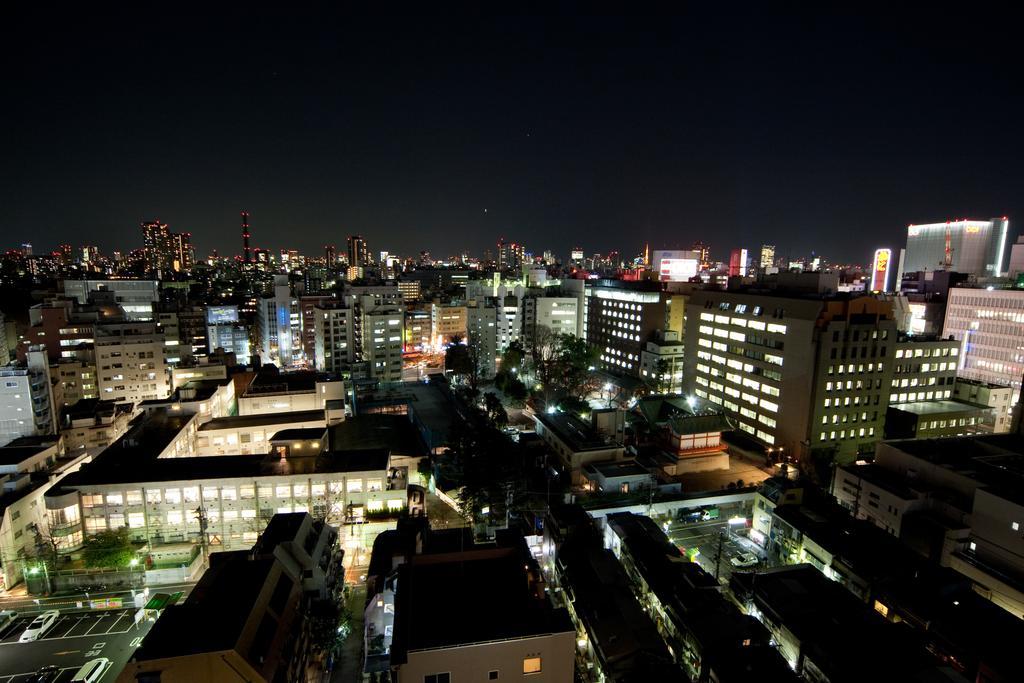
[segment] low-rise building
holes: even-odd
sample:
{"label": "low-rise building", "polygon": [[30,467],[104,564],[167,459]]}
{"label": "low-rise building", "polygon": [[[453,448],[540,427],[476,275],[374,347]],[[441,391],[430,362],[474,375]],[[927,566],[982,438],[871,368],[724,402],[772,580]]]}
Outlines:
{"label": "low-rise building", "polygon": [[999,434],[1009,432],[1012,425],[1012,419],[1014,391],[1012,387],[975,380],[957,378],[954,386],[952,398],[959,401],[987,406],[994,411],[993,417],[982,425],[982,431]]}
{"label": "low-rise building", "polygon": [[901,403],[889,406],[886,413],[885,430],[885,438],[892,439],[934,438],[968,435],[986,432],[983,424],[993,422],[995,418],[994,410],[983,405],[952,400],[936,400]]}
{"label": "low-rise building", "polygon": [[570,473],[572,485],[581,485],[583,480],[582,469],[585,464],[606,461],[622,460],[625,452],[622,442],[622,433],[624,426],[623,413],[615,410],[594,410],[589,423],[569,413],[557,412],[535,413],[536,432],[559,459],[563,468]]}
{"label": "low-rise building", "polygon": [[754,573],[738,572],[731,576],[730,585],[737,602],[767,627],[781,654],[803,679],[817,683],[853,683],[870,680],[887,681],[934,680],[965,681],[948,667],[944,667],[921,646],[912,632],[900,625],[886,622],[880,615],[806,563]]}
{"label": "low-rise building", "polygon": [[722,683],[748,681],[796,682],[796,677],[779,654],[769,643],[769,633],[756,619],[739,611],[734,604],[723,597],[718,581],[693,562],[688,562],[656,522],[645,516],[625,512],[607,515],[605,530],[605,543],[622,563],[637,599],[651,611],[655,624],[669,649],[680,663],[691,680]]}
{"label": "low-rise building", "polygon": [[121,437],[128,429],[132,420],[136,416],[135,406],[130,403],[117,403],[113,401],[102,401],[94,398],[80,401],[73,406],[65,408],[62,414],[61,433],[66,450],[70,452],[89,449],[102,450]]}
{"label": "low-rise building", "polygon": [[1018,616],[1024,616],[1024,502],[1020,494],[1024,487],[1024,435],[1006,434],[952,438],[887,441],[879,444],[872,467],[849,467],[837,470],[832,491],[841,504],[856,515],[892,532],[922,553],[970,578],[979,594]]}
{"label": "low-rise building", "polygon": [[271,440],[274,434],[284,430],[310,428],[322,428],[326,426],[325,410],[306,411],[248,415],[224,417],[212,419],[199,426],[197,434],[196,455],[207,456],[234,454],[265,454],[271,451]]}
{"label": "low-rise building", "polygon": [[541,572],[521,536],[509,531],[499,532],[494,542],[478,543],[463,529],[431,531],[424,520],[410,520],[395,531],[385,532],[376,539],[368,577],[368,596],[366,612],[365,673],[391,671],[394,681],[452,680],[499,680],[525,678],[541,681],[569,681],[574,676],[575,631],[564,608],[552,608]]}
{"label": "low-rise building", "polygon": [[128,683],[157,679],[164,683],[240,679],[252,681],[313,680],[323,675],[332,632],[336,630],[332,619],[340,562],[336,551],[337,530],[307,513],[280,513],[273,516],[253,549],[213,554],[210,567],[183,604],[166,608],[116,680]]}
{"label": "low-rise building", "polygon": [[683,387],[684,345],[677,332],[670,330],[663,330],[647,341],[640,355],[640,379],[652,386],[659,392],[670,393],[682,393]]}
{"label": "low-rise building", "polygon": [[278,372],[273,368],[264,367],[253,379],[238,399],[238,415],[251,415],[265,413],[298,412],[313,410],[323,410],[329,401],[346,399],[344,383],[339,379],[307,371],[289,372]]}

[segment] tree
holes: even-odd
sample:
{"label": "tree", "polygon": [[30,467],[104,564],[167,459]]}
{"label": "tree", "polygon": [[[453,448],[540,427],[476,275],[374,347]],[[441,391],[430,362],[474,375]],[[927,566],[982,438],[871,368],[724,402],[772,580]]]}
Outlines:
{"label": "tree", "polygon": [[507,427],[508,421],[508,416],[506,411],[500,400],[496,394],[488,392],[484,394],[484,404],[487,415],[493,425],[499,428]]}
{"label": "tree", "polygon": [[472,340],[467,344],[462,343],[462,338],[455,334],[445,354],[445,369],[467,382],[472,389],[476,390],[480,377],[479,354],[477,344]]}
{"label": "tree", "polygon": [[469,375],[472,371],[472,358],[468,346],[462,343],[462,339],[456,335],[446,350],[445,355],[445,369],[458,376],[464,376]]}
{"label": "tree", "polygon": [[503,390],[509,398],[513,406],[522,408],[528,396],[528,391],[526,386],[520,379],[512,377],[507,383]]}
{"label": "tree", "polygon": [[517,374],[522,366],[526,356],[526,352],[520,341],[516,340],[511,342],[502,354],[501,367],[502,371],[514,374]]}
{"label": "tree", "polygon": [[116,530],[108,530],[89,535],[85,540],[82,553],[83,559],[87,567],[102,568],[115,568],[129,566],[131,561],[136,555],[136,550],[129,537],[129,531],[126,526]]}

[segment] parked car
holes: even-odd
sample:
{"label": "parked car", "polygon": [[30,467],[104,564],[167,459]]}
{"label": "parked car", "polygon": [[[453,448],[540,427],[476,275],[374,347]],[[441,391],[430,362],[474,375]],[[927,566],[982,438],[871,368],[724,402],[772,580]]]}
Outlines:
{"label": "parked car", "polygon": [[0,632],[4,631],[18,618],[18,612],[11,610],[2,610],[0,613]]}
{"label": "parked car", "polygon": [[31,683],[51,683],[56,679],[60,672],[60,670],[55,665],[46,665],[37,670],[31,680]]}
{"label": "parked car", "polygon": [[97,683],[111,663],[109,659],[105,658],[96,658],[88,662],[81,667],[71,680],[71,683]]}
{"label": "parked car", "polygon": [[59,610],[48,610],[36,617],[29,625],[19,638],[19,642],[32,642],[37,640],[43,636],[56,622],[60,614]]}
{"label": "parked car", "polygon": [[730,558],[730,563],[734,566],[743,568],[757,565],[760,561],[757,555],[751,552],[744,552],[734,557]]}

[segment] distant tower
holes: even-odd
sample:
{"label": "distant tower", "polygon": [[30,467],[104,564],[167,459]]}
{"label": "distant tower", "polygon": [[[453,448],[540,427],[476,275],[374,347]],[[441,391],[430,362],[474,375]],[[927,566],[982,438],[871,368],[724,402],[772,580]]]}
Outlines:
{"label": "distant tower", "polygon": [[246,265],[250,263],[251,256],[249,240],[250,240],[249,221],[249,213],[243,210],[241,213],[242,223],[243,253],[243,261]]}

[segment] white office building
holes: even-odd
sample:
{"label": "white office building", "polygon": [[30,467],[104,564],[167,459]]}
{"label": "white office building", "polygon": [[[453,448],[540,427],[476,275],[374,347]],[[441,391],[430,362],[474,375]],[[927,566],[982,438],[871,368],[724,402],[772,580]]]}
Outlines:
{"label": "white office building", "polygon": [[165,355],[165,339],[155,323],[136,322],[98,325],[95,332],[95,358],[98,394],[100,399],[136,403],[147,400],[163,399],[169,395],[170,391]]}
{"label": "white office building", "polygon": [[1020,397],[1021,381],[1024,376],[1024,290],[1001,290],[954,288],[949,290],[943,336],[951,336],[960,343],[959,365],[957,375],[964,378],[1013,388],[1013,400],[1009,411],[1000,416],[1007,421]]}

